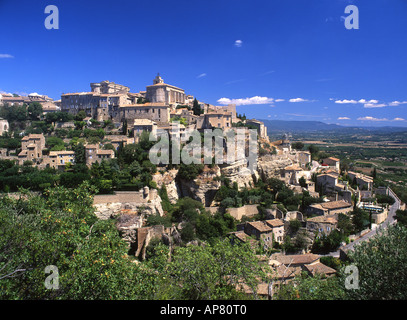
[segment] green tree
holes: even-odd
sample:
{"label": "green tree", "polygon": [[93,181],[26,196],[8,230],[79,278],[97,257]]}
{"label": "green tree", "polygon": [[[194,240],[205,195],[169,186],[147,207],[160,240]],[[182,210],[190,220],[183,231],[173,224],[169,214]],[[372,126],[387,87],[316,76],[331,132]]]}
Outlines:
{"label": "green tree", "polygon": [[[157,281],[157,274],[147,267],[134,264],[127,256],[127,246],[120,237],[113,221],[99,220],[93,212],[93,194],[97,191],[88,184],[84,184],[72,190],[61,187],[46,190],[42,197],[25,192],[25,197],[19,200],[5,197],[0,200],[0,274],[1,289],[0,294],[1,299],[126,299],[144,299],[153,298]],[[46,278],[45,268],[51,265],[58,267],[59,289],[55,290],[48,289],[43,285]]]}
{"label": "green tree", "polygon": [[296,150],[302,150],[304,147],[304,143],[300,142],[295,142],[291,144],[291,147]]}
{"label": "green tree", "polygon": [[78,143],[77,145],[73,147],[73,151],[75,152],[75,164],[85,164],[86,162],[85,146],[82,143]]}
{"label": "green tree", "polygon": [[28,116],[29,116],[31,120],[37,120],[39,119],[43,112],[43,108],[41,104],[37,102],[33,102],[28,105],[27,110]]}
{"label": "green tree", "polygon": [[405,227],[407,227],[407,210],[397,210],[396,213],[395,217],[397,221],[397,223]]}
{"label": "green tree", "polygon": [[177,299],[190,299],[194,300],[219,299],[235,299],[243,296],[235,288],[244,283],[254,292],[252,297],[256,297],[258,279],[265,278],[265,272],[262,270],[254,253],[248,245],[232,245],[227,238],[213,245],[181,247],[175,248],[168,271],[172,278],[174,290],[177,290]]}
{"label": "green tree", "polygon": [[202,112],[201,108],[197,99],[195,98],[193,102],[193,108],[192,106],[193,114],[198,116],[200,116],[198,115],[202,114]]}
{"label": "green tree", "polygon": [[[407,228],[397,225],[387,227],[387,229],[378,232],[380,233],[355,247],[355,250],[348,255],[352,264],[358,269],[359,289],[355,290],[347,290],[346,292],[349,299],[366,300],[403,300],[407,299],[407,274],[405,271],[405,266],[407,262]],[[343,278],[350,276],[343,270]]]}
{"label": "green tree", "polygon": [[369,213],[364,210],[360,208],[356,207],[351,213],[351,217],[355,232],[359,232],[363,230],[368,227],[369,227],[370,223],[370,218]]}
{"label": "green tree", "polygon": [[343,287],[339,278],[335,277],[324,279],[321,275],[311,276],[303,272],[301,275],[297,276],[287,284],[281,286],[273,297],[276,300],[336,300],[345,298],[345,293]]}

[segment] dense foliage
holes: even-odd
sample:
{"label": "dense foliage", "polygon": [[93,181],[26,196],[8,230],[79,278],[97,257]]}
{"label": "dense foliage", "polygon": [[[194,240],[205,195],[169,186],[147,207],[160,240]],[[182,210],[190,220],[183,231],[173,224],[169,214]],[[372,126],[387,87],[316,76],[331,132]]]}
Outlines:
{"label": "dense foliage", "polygon": [[[153,253],[147,261],[136,263],[127,254],[127,246],[120,237],[113,220],[99,220],[92,211],[93,195],[96,191],[94,187],[86,183],[73,190],[62,187],[47,189],[42,196],[34,195],[22,189],[20,198],[1,197],[0,205],[0,299],[204,299],[228,299],[242,297],[236,286],[244,282],[251,288],[255,288],[259,278],[264,275],[253,252],[246,246],[231,245],[230,240],[217,240],[211,245],[178,247],[172,253],[169,261],[169,248],[161,243],[153,249]],[[46,266],[56,266],[58,274],[57,288],[50,289],[45,286],[46,279],[56,273],[46,271]],[[55,284],[56,279],[52,278],[51,284]]]}

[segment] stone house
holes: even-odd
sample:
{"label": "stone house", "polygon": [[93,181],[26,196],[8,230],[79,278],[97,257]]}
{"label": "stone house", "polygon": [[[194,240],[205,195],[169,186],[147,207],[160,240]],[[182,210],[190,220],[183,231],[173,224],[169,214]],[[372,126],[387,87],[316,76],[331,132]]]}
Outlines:
{"label": "stone house", "polygon": [[311,162],[311,153],[308,151],[301,151],[297,152],[297,159],[298,161],[301,166],[305,166],[307,164]]}
{"label": "stone house", "polygon": [[251,120],[246,120],[246,125],[251,125],[256,127],[257,128],[259,137],[262,138],[268,139],[267,131],[267,127],[264,124],[264,122],[254,119],[249,119]]}
{"label": "stone house", "polygon": [[328,216],[330,215],[342,213],[347,214],[347,213],[352,211],[354,209],[353,208],[352,204],[342,200],[338,200],[340,201],[331,201],[323,203],[313,204],[309,206],[306,210],[308,214],[313,215],[321,215]]}
{"label": "stone house", "polygon": [[153,85],[146,86],[146,99],[151,102],[156,103],[163,103],[167,105],[172,104],[185,104],[186,100],[186,95],[184,89],[179,88],[172,85],[166,84],[161,76],[158,73],[153,81]]}
{"label": "stone house", "polygon": [[329,157],[322,160],[322,164],[325,165],[329,166],[336,170],[338,173],[340,170],[340,159],[332,157]]}
{"label": "stone house", "polygon": [[8,132],[9,128],[9,124],[7,120],[2,118],[0,118],[0,134],[1,136],[4,132]]}
{"label": "stone house", "polygon": [[218,128],[224,130],[226,130],[232,128],[232,113],[228,112],[213,112],[211,113],[202,114],[197,118],[196,129],[199,130],[210,129],[214,129]]}
{"label": "stone house", "polygon": [[335,187],[338,183],[338,178],[336,175],[325,173],[327,174],[322,174],[317,176],[317,181],[316,183],[319,189],[323,191],[323,193],[328,193],[334,191]]}
{"label": "stone house", "polygon": [[284,238],[284,222],[279,219],[273,219],[271,220],[259,221],[247,222],[238,226],[238,231],[242,231],[246,234],[253,237],[257,240],[262,240],[265,246],[271,248],[273,244],[273,238],[277,242],[282,243]]}
{"label": "stone house", "polygon": [[265,220],[265,223],[270,227],[271,227],[273,235],[274,235],[274,240],[279,243],[282,243],[284,239],[284,223],[282,220],[278,219],[273,219],[269,220]]}
{"label": "stone house", "polygon": [[45,147],[45,138],[43,134],[30,134],[27,136],[23,137],[21,141],[22,151],[18,155],[19,165],[23,165],[24,162],[28,160],[33,162],[34,164],[38,164],[42,161],[43,155],[42,157],[42,152]]}
{"label": "stone house", "polygon": [[348,177],[353,181],[356,179],[356,183],[359,187],[361,189],[372,190],[373,184],[373,178],[370,177],[360,173],[357,173],[349,171],[350,172],[347,172]]}
{"label": "stone house", "polygon": [[46,159],[47,164],[51,167],[57,169],[62,170],[64,169],[66,164],[71,163],[73,164],[75,161],[75,152],[73,151],[51,151]]}
{"label": "stone house", "polygon": [[103,150],[99,148],[99,145],[93,144],[89,144],[85,146],[85,150],[86,164],[89,166],[96,162],[100,162],[99,163],[103,160],[107,160],[112,159],[116,156],[113,150]]}
{"label": "stone house", "polygon": [[313,234],[323,234],[327,235],[337,228],[338,221],[336,215],[333,215],[329,216],[319,216],[307,219],[306,223],[306,227],[307,231]]}
{"label": "stone house", "polygon": [[135,119],[148,119],[153,121],[167,123],[170,119],[170,110],[169,106],[163,103],[158,102],[147,102],[149,103],[128,105],[119,106],[118,111],[113,114],[114,120],[120,122],[125,120],[129,121],[133,121]]}
{"label": "stone house", "polygon": [[283,265],[287,267],[291,267],[293,268],[298,267],[314,276],[318,273],[324,276],[328,277],[334,275],[337,271],[325,265],[320,262],[320,256],[315,254],[309,253],[304,254],[284,255],[280,253],[276,253],[271,256],[268,264],[274,267]]}
{"label": "stone house", "polygon": [[128,95],[129,91],[128,87],[108,81],[103,81],[99,83],[91,83],[91,92],[67,93],[61,95],[61,110],[75,114],[82,110],[86,112],[87,115],[99,121],[111,119],[112,115],[114,109],[122,105],[128,104],[132,102],[132,98]]}

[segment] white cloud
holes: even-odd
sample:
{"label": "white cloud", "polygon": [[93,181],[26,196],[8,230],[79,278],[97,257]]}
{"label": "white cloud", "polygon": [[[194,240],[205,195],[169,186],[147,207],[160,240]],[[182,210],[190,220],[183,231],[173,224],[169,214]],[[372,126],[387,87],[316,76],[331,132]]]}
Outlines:
{"label": "white cloud", "polygon": [[361,117],[357,118],[357,120],[362,121],[390,121],[386,118],[376,118],[369,116],[365,116],[367,117]]}
{"label": "white cloud", "polygon": [[208,74],[204,73],[203,73],[199,75],[198,74],[197,78],[201,78],[206,76]]}
{"label": "white cloud", "polygon": [[356,104],[359,102],[355,100],[349,100],[345,99],[343,100],[335,100],[335,103],[340,104]]}
{"label": "white cloud", "polygon": [[338,117],[337,120],[350,120],[350,118],[348,117]]}
{"label": "white cloud", "polygon": [[255,97],[247,98],[230,99],[228,98],[221,98],[217,100],[218,103],[223,105],[234,104],[237,106],[244,105],[266,104],[268,104],[273,103],[274,99],[272,98],[267,97],[253,96]]}
{"label": "white cloud", "polygon": [[407,121],[405,119],[397,117],[398,118],[395,118],[391,121]]}
{"label": "white cloud", "polygon": [[363,104],[365,109],[366,108],[381,108],[391,106],[398,106],[402,104],[407,104],[407,101],[394,101],[389,103],[383,102],[385,103],[379,103],[379,100],[373,99],[369,100],[363,99],[358,100],[352,99],[351,100],[347,99],[340,100],[338,99],[336,100],[331,98],[328,100],[334,101],[338,104]]}
{"label": "white cloud", "polygon": [[308,100],[301,98],[296,98],[292,99],[289,99],[289,102],[293,102],[294,103],[299,102],[303,102],[308,101]]}
{"label": "white cloud", "polygon": [[366,103],[365,105],[364,103],[364,108],[380,108],[388,106],[388,104],[382,103],[383,104],[370,103]]}
{"label": "white cloud", "polygon": [[392,101],[394,102],[390,102],[389,105],[390,106],[398,106],[402,104],[407,104],[407,101],[400,101],[402,102],[398,101]]}
{"label": "white cloud", "polygon": [[0,54],[0,58],[13,58],[15,57],[9,54]]}
{"label": "white cloud", "polygon": [[285,99],[276,99],[275,102],[281,102],[285,101]]}
{"label": "white cloud", "polygon": [[234,44],[236,47],[241,47],[243,43],[243,41],[241,40],[236,40]]}

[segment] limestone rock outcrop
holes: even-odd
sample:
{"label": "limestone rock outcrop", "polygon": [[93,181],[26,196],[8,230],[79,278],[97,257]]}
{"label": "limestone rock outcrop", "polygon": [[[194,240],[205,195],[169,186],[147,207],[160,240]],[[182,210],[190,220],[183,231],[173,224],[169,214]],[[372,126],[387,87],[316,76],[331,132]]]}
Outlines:
{"label": "limestone rock outcrop", "polygon": [[217,191],[220,188],[221,184],[220,180],[217,179],[221,174],[220,168],[216,166],[212,168],[205,167],[204,171],[195,179],[187,181],[182,179],[179,180],[179,189],[181,197],[189,197],[193,199],[201,202],[204,206],[209,207],[213,201]]}
{"label": "limestone rock outcrop", "polygon": [[180,197],[179,190],[176,180],[176,175],[177,177],[178,170],[172,169],[174,170],[168,170],[161,174],[162,173],[156,173],[153,177],[153,181],[156,182],[157,186],[159,189],[164,185],[165,185],[167,192],[168,197],[170,202],[174,205]]}
{"label": "limestone rock outcrop", "polygon": [[267,155],[260,157],[258,161],[258,170],[260,177],[264,180],[266,180],[270,178],[280,178],[281,172],[284,168],[288,166],[293,164],[293,161],[290,159],[282,157],[278,157],[270,155]]}

